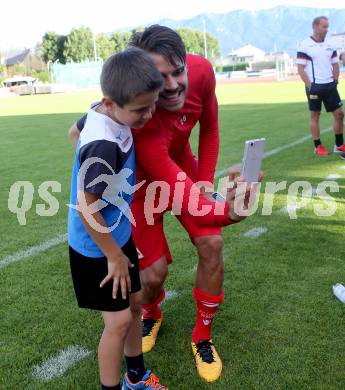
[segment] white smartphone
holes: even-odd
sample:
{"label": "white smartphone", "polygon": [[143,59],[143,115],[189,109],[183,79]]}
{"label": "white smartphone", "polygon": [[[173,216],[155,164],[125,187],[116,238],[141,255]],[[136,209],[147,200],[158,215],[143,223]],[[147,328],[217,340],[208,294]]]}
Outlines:
{"label": "white smartphone", "polygon": [[247,140],[245,143],[243,159],[242,163],[241,174],[244,178],[247,183],[258,182],[261,168],[261,164],[264,154],[264,146],[266,141],[265,137],[260,139]]}

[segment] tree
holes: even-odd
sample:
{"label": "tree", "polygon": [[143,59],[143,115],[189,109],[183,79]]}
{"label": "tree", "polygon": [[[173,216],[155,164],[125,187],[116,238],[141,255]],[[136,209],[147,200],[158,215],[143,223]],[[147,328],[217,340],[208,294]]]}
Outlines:
{"label": "tree", "polygon": [[34,50],[34,54],[41,59],[43,59],[43,51],[42,42],[38,42],[35,47]]}
{"label": "tree", "polygon": [[88,59],[92,60],[94,56],[93,47],[93,35],[92,30],[88,27],[82,27],[77,29],[72,29],[70,33],[67,37],[64,47],[63,53],[66,61],[81,62]]}
{"label": "tree", "polygon": [[41,48],[42,52],[42,57],[44,62],[47,63],[50,61],[54,62],[58,59],[61,63],[65,63],[64,51],[64,47],[66,40],[67,36],[59,35],[51,30],[50,32],[46,32],[44,36],[43,36]]}
{"label": "tree", "polygon": [[44,62],[47,63],[51,61],[55,62],[58,57],[58,34],[52,31],[49,31],[44,34],[42,41],[42,57]]}
{"label": "tree", "polygon": [[64,64],[66,63],[66,59],[64,53],[65,44],[67,40],[67,36],[63,35],[59,35],[58,40],[58,59],[60,63]]}
{"label": "tree", "polygon": [[132,33],[130,32],[114,32],[111,36],[110,40],[112,41],[113,45],[113,49],[115,53],[125,50],[128,46]]}
{"label": "tree", "polygon": [[[208,54],[208,58],[211,62],[211,63],[215,64],[219,58],[220,58],[221,54],[219,43],[217,39],[215,37],[208,33],[206,33],[207,50]],[[204,43],[204,38],[202,38],[202,42]]]}
{"label": "tree", "polygon": [[200,46],[200,41],[198,38],[198,34],[197,36],[198,31],[186,28],[182,28],[177,30],[178,33],[182,39],[185,45],[187,53],[188,52],[189,53],[203,55],[202,46]]}
{"label": "tree", "polygon": [[101,33],[97,35],[96,40],[96,46],[97,56],[103,59],[104,60],[114,53],[114,45],[113,40],[109,39],[108,35],[104,33]]}
{"label": "tree", "polygon": [[133,34],[139,32],[143,32],[145,29],[145,27],[141,26],[137,26],[133,28],[132,27],[131,34]]}
{"label": "tree", "polygon": [[[194,30],[186,28],[182,28],[177,30],[183,41],[185,45],[187,52],[191,53],[205,56],[204,34],[202,31]],[[219,44],[216,38],[215,38],[210,34],[206,32],[207,52],[207,56],[210,61],[214,64],[216,60],[220,55],[220,51]]]}
{"label": "tree", "polygon": [[15,75],[19,75],[28,76],[27,67],[23,64],[15,64],[12,66],[7,68],[7,74],[10,78],[11,77]]}

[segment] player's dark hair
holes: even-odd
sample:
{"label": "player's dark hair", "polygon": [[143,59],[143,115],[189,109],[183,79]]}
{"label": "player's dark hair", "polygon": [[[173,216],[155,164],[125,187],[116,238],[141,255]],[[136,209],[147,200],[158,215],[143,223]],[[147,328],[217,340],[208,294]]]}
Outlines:
{"label": "player's dark hair", "polygon": [[145,51],[138,48],[131,47],[119,53],[113,55],[107,59],[103,66],[100,79],[101,87],[104,96],[108,96],[113,101],[122,107],[128,103],[137,96],[147,92],[152,92],[160,89],[163,84],[163,79],[160,73],[149,56]]}
{"label": "player's dark hair", "polygon": [[313,28],[318,25],[320,24],[321,20],[327,20],[329,19],[325,16],[317,16],[319,17],[315,17],[313,20],[312,25]]}
{"label": "player's dark hair", "polygon": [[185,64],[186,54],[185,46],[181,38],[177,32],[168,27],[156,24],[148,27],[142,32],[138,32],[133,34],[130,42],[130,46],[134,46],[150,52],[162,55],[165,59],[173,65],[176,66],[176,59]]}

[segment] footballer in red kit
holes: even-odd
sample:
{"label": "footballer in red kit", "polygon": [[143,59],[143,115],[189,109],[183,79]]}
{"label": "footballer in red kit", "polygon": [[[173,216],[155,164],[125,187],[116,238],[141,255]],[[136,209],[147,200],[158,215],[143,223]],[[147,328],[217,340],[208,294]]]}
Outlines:
{"label": "footballer in red kit", "polygon": [[[177,217],[188,233],[197,250],[199,259],[193,295],[196,301],[197,313],[196,325],[192,333],[192,348],[198,372],[207,381],[214,381],[220,376],[222,368],[221,360],[212,342],[211,331],[212,321],[224,296],[222,285],[224,271],[223,267],[221,227],[233,223],[228,214],[228,204],[224,205],[224,212],[221,216],[210,212],[202,216],[194,216],[190,214],[188,208],[192,186],[197,182],[204,181],[213,183],[219,148],[218,106],[215,91],[215,76],[211,64],[203,57],[185,53],[183,44],[177,33],[163,26],[152,26],[132,38],[132,44],[148,51],[164,78],[164,88],[159,97],[155,114],[142,130],[132,130],[136,148],[137,174],[137,184],[145,179],[145,183],[136,193],[131,207],[137,225],[133,228],[133,235],[140,259],[141,277],[143,288],[143,352],[149,352],[155,344],[163,317],[160,305],[164,297],[164,282],[168,272],[168,265],[172,260],[163,227],[163,216],[166,211],[173,209],[174,191],[179,175],[183,174],[184,190],[181,196],[180,213]],[[167,207],[163,211],[154,213],[153,222],[146,219],[148,190],[151,183],[163,180],[169,185],[170,192],[158,191],[151,203],[155,207],[165,195]],[[192,129],[198,122],[199,128],[198,159],[193,155],[189,141]],[[213,209],[216,203],[199,196],[198,205],[208,205]]]}
{"label": "footballer in red kit", "polygon": [[[210,63],[201,56],[186,54],[186,63],[178,68],[185,79],[183,84],[186,95],[185,103],[179,111],[169,111],[161,106],[157,107],[155,114],[143,129],[132,129],[136,147],[137,175],[137,182],[146,181],[136,192],[134,201],[132,205],[132,211],[137,222],[134,231],[137,246],[142,256],[140,266],[143,270],[165,254],[170,262],[171,258],[165,238],[161,221],[164,213],[172,209],[173,193],[179,173],[186,172],[186,177],[182,200],[181,215],[177,217],[185,227],[191,238],[216,234],[221,235],[221,227],[231,223],[227,213],[228,203],[225,204],[225,212],[221,215],[215,215],[211,212],[199,217],[190,216],[188,209],[188,205],[191,189],[194,183],[202,181],[213,183],[219,147],[218,108],[215,92],[215,79],[213,70]],[[168,205],[163,211],[154,215],[155,226],[149,225],[144,210],[147,189],[151,182],[162,180],[169,184],[170,189]],[[192,130],[198,122],[200,126],[199,137],[198,159],[193,155],[189,141]],[[199,205],[206,204],[214,208],[214,203],[203,198],[199,200]],[[162,196],[162,192],[157,192],[157,197]]]}
{"label": "footballer in red kit", "polygon": [[[234,206],[236,200],[242,196],[236,191],[238,183],[245,180],[231,171],[229,177],[232,187],[227,192],[226,201],[215,201],[211,195],[219,148],[218,106],[215,91],[215,77],[213,69],[208,60],[198,55],[186,54],[184,45],[180,36],[173,30],[165,26],[153,25],[140,32],[133,34],[130,45],[140,48],[148,52],[164,79],[164,84],[152,117],[141,129],[132,129],[135,147],[137,183],[141,185],[136,191],[131,207],[135,222],[133,226],[133,237],[139,256],[140,273],[143,295],[142,344],[144,352],[149,352],[155,345],[163,318],[161,304],[165,296],[164,283],[168,273],[168,265],[172,260],[163,225],[163,215],[171,209],[187,232],[197,251],[198,263],[193,294],[196,305],[196,323],[192,333],[191,345],[198,373],[204,380],[211,382],[218,379],[222,370],[222,363],[212,340],[211,327],[219,306],[224,298],[223,284],[224,268],[222,251],[223,247],[221,228],[246,218],[237,212]],[[199,124],[198,159],[194,156],[189,141],[192,129]],[[72,142],[76,145],[80,129],[77,122],[69,131]],[[253,189],[246,189],[244,203]]]}

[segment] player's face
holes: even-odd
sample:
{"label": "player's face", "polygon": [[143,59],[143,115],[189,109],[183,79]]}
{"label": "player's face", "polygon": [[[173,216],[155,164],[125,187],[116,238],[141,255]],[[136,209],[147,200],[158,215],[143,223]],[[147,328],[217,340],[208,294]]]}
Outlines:
{"label": "player's face", "polygon": [[157,104],[161,107],[169,111],[175,112],[181,110],[185,102],[188,86],[187,69],[186,64],[176,59],[176,66],[173,65],[166,59],[161,54],[151,53],[150,54],[156,66],[164,78],[164,83],[163,90],[160,92]]}
{"label": "player's face", "polygon": [[117,122],[124,125],[134,128],[142,128],[147,121],[151,119],[153,114],[155,111],[155,105],[158,99],[159,90],[153,92],[149,92],[139,95],[133,99],[128,103],[122,107],[118,106],[116,103],[111,101],[107,103],[105,97],[103,102],[106,106],[110,117]]}
{"label": "player's face", "polygon": [[319,23],[319,24],[314,27],[314,34],[315,34],[322,40],[324,40],[328,32],[329,24],[328,20],[326,19],[321,19]]}

